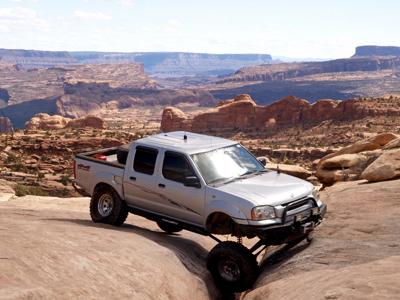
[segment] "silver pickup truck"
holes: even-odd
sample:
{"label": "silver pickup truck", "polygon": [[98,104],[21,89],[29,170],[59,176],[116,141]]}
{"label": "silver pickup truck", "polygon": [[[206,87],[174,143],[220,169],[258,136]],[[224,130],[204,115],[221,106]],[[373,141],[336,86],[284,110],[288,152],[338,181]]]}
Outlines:
{"label": "silver pickup truck", "polygon": [[[140,215],[156,222],[162,230],[171,233],[187,230],[212,237],[218,244],[210,251],[207,266],[219,286],[232,291],[242,291],[248,289],[257,278],[258,270],[257,255],[268,246],[283,244],[306,238],[311,239],[312,231],[321,221],[326,211],[326,205],[319,200],[313,185],[305,181],[282,173],[269,170],[239,143],[221,138],[185,132],[172,132],[159,134],[134,141],[129,146],[105,149],[76,155],[74,167],[76,183],[91,195],[90,214],[93,221],[119,226],[123,224],[129,213]],[[242,244],[242,237],[259,239],[250,249]],[[229,241],[221,241],[214,235],[231,235],[237,238],[237,242]]]}

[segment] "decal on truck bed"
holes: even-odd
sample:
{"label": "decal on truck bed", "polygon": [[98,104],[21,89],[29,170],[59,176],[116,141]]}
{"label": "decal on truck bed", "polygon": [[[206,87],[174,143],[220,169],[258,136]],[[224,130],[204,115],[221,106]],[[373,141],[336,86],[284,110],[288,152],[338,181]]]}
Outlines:
{"label": "decal on truck bed", "polygon": [[80,170],[89,171],[90,171],[90,166],[88,165],[78,164],[77,168]]}

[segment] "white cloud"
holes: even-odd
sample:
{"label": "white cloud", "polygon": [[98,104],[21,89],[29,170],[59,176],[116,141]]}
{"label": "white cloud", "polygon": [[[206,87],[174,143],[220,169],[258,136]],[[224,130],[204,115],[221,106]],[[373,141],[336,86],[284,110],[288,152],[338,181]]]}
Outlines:
{"label": "white cloud", "polygon": [[101,12],[93,12],[77,10],[75,12],[74,10],[73,16],[81,20],[97,20],[101,21],[110,20],[112,19],[111,16]]}
{"label": "white cloud", "polygon": [[48,29],[48,25],[47,21],[39,17],[36,11],[32,9],[21,7],[11,7],[7,8],[0,8],[0,27],[2,31],[18,30],[31,29],[44,30]]}

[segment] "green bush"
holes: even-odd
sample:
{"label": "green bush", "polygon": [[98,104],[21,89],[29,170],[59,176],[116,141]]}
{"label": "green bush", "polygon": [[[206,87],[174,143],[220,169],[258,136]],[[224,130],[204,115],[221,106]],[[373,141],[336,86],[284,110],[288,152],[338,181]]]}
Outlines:
{"label": "green bush", "polygon": [[22,184],[17,184],[15,188],[15,192],[16,196],[37,195],[35,196],[47,196],[49,195],[48,192],[44,191],[40,186],[30,186]]}

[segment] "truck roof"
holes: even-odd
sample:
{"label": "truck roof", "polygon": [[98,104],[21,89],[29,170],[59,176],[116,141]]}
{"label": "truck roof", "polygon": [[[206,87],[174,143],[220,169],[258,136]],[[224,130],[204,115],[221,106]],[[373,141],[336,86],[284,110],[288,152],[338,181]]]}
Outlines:
{"label": "truck roof", "polygon": [[[143,145],[148,146],[153,146],[167,149],[173,151],[182,152],[190,154],[205,152],[220,148],[230,146],[238,143],[232,140],[206,135],[198,134],[190,132],[184,131],[176,131],[174,132],[162,133],[136,140],[134,143]],[[186,134],[186,140],[184,137]]]}

